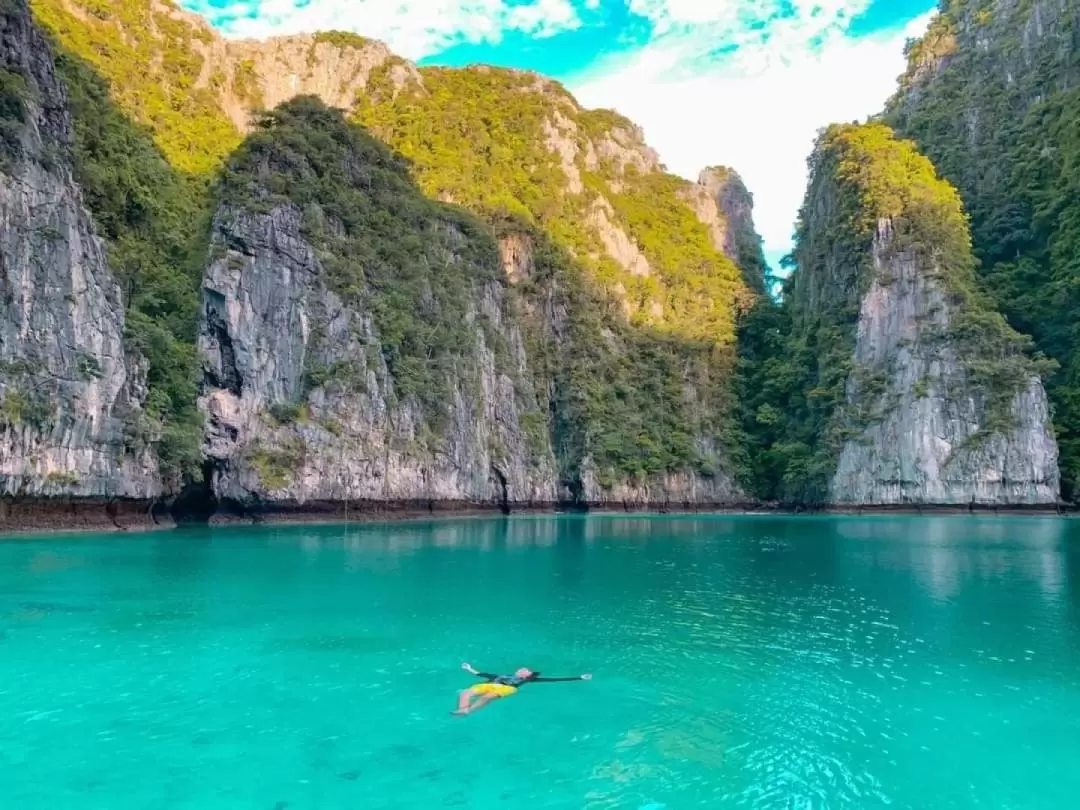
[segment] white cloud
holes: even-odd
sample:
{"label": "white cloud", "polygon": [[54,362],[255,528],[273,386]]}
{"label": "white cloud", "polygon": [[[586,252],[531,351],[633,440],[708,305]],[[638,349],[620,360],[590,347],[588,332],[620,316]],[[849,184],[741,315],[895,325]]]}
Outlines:
{"label": "white cloud", "polygon": [[[649,143],[657,148],[670,170],[692,179],[708,164],[728,164],[740,172],[755,198],[755,220],[772,262],[790,250],[793,226],[806,185],[806,160],[818,130],[830,123],[861,119],[880,110],[904,67],[903,41],[924,31],[930,15],[917,18],[903,29],[853,38],[846,31],[852,17],[866,7],[869,0],[795,0],[789,4],[774,0],[630,0],[632,7],[653,20],[661,33],[639,52],[595,70],[569,86],[585,106],[613,107],[643,126]],[[738,50],[717,53],[717,45],[738,45]],[[783,5],[796,12],[786,17],[780,14]]]}
{"label": "white cloud", "polygon": [[458,43],[497,43],[506,31],[518,31],[540,38],[578,27],[582,24],[571,0],[392,0],[242,0],[223,10],[212,7],[208,0],[182,0],[185,7],[202,14],[219,26],[227,36],[256,38],[336,29],[351,31],[386,42],[396,53],[414,60],[438,52]]}

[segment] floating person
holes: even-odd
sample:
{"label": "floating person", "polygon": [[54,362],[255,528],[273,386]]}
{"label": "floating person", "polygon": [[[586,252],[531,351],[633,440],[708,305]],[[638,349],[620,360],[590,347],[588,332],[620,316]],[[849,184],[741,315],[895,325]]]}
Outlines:
{"label": "floating person", "polygon": [[587,681],[592,679],[591,673],[573,677],[551,678],[540,677],[540,673],[524,667],[516,670],[513,675],[501,675],[476,671],[469,663],[463,663],[461,668],[471,674],[484,679],[485,683],[478,684],[462,691],[459,697],[457,710],[452,713],[456,715],[466,715],[481,708],[494,700],[514,694],[520,686],[526,683],[549,682]]}

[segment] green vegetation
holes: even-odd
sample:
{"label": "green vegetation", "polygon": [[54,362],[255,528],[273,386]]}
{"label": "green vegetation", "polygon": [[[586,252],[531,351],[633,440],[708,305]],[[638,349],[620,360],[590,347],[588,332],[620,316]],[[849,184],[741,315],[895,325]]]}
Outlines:
{"label": "green vegetation", "polygon": [[[756,447],[753,486],[765,496],[816,503],[824,500],[840,448],[880,415],[872,406],[886,391],[887,379],[880,369],[853,368],[852,357],[860,302],[874,276],[872,247],[879,223],[886,220],[892,229],[888,250],[913,256],[924,269],[932,268],[949,301],[949,331],[937,336],[954,350],[965,372],[966,386],[985,402],[987,433],[1009,429],[1011,400],[1035,375],[1047,372],[1046,362],[1029,357],[1030,340],[1012,330],[978,289],[965,216],[956,190],[937,176],[931,163],[883,124],[831,126],[820,137],[809,163],[810,183],[797,228],[794,260],[797,267],[786,286],[783,308],[762,301],[744,324],[742,338],[743,429]],[[847,389],[851,384],[856,407],[847,407]]]}
{"label": "green vegetation", "polygon": [[303,404],[292,402],[278,402],[271,405],[268,409],[268,416],[278,425],[284,425],[291,424],[305,420],[307,416],[307,410]]}
{"label": "green vegetation", "polygon": [[20,148],[21,136],[26,116],[25,101],[29,91],[25,77],[15,70],[8,68],[0,68],[0,166],[10,157],[18,154]]}
{"label": "green vegetation", "polygon": [[1047,380],[1060,451],[1063,496],[1074,500],[1080,493],[1080,334],[1075,326],[1080,300],[1080,90],[1074,85],[1080,59],[1075,43],[1080,33],[1080,20],[1071,4],[1038,25],[1032,22],[1033,4],[1024,2],[1005,7],[986,0],[951,0],[944,2],[927,35],[908,47],[909,67],[884,116],[903,136],[914,139],[945,177],[958,188],[970,216],[980,284],[1015,328],[1034,337],[1036,347],[1059,363],[1060,370]]}
{"label": "green vegetation", "polygon": [[0,395],[0,427],[18,428],[26,424],[38,430],[48,429],[55,413],[55,409],[44,392],[31,388],[27,391],[12,387],[8,380],[8,387]]}
{"label": "green vegetation", "polygon": [[[559,85],[528,74],[488,68],[457,69],[424,68],[424,87],[406,86],[395,98],[381,92],[359,102],[356,117],[411,161],[414,176],[427,195],[466,206],[491,223],[497,237],[524,235],[532,246],[534,271],[517,289],[527,302],[522,311],[544,311],[536,305],[557,290],[568,317],[566,334],[557,339],[543,322],[529,322],[529,352],[538,390],[553,390],[551,430],[566,481],[579,481],[583,460],[591,457],[604,483],[682,470],[713,471],[698,442],[734,452],[730,382],[734,365],[735,305],[745,291],[735,265],[710,246],[707,232],[681,198],[686,182],[660,173],[642,173],[607,162],[590,168],[584,160],[591,139],[610,137],[612,127],[623,128],[628,143],[640,136],[629,122],[611,111],[582,112]],[[611,221],[635,239],[654,273],[635,277],[609,258],[590,223],[594,202],[600,194],[612,204]],[[573,193],[559,157],[548,148],[549,126],[559,115],[577,128],[563,133],[578,150],[575,166],[583,181],[582,193]],[[697,405],[687,400],[685,388],[696,391]]]}
{"label": "green vegetation", "polygon": [[212,34],[168,13],[176,9],[142,0],[77,0],[76,4],[55,0],[29,0],[35,17],[69,53],[82,59],[105,80],[117,105],[138,123],[148,126],[169,163],[177,170],[204,177],[240,142],[240,136],[218,105],[212,84],[198,85],[204,62],[194,43],[207,43]]}
{"label": "green vegetation", "polygon": [[798,409],[806,409],[808,384],[805,353],[795,358],[789,355],[792,326],[790,308],[779,304],[768,297],[761,297],[740,323],[738,349],[738,368],[736,388],[738,405],[738,445],[744,449],[740,467],[744,487],[759,498],[770,500],[780,497],[785,475],[793,476],[810,452],[809,446],[788,439],[788,415]]}
{"label": "green vegetation", "polygon": [[619,129],[623,130],[634,135],[638,135],[638,128],[634,123],[614,110],[600,108],[581,111],[578,115],[578,123],[584,135],[591,139],[599,139],[609,135],[612,130]]}
{"label": "green vegetation", "polygon": [[[222,202],[262,210],[286,203],[302,209],[304,234],[316,248],[329,285],[339,296],[373,314],[382,352],[399,397],[416,397],[431,416],[445,416],[454,377],[465,373],[458,361],[470,352],[473,333],[468,323],[469,302],[481,282],[499,277],[496,245],[480,223],[460,210],[425,198],[413,185],[404,162],[374,138],[314,97],[299,97],[266,114],[230,160],[219,189]],[[333,375],[334,369],[311,368],[307,374],[307,386],[317,386]]]}
{"label": "green vegetation", "polygon": [[[147,132],[121,113],[111,101],[107,86],[84,61],[57,48],[56,65],[67,86],[75,137],[71,156],[75,174],[98,229],[107,242],[109,264],[123,290],[126,309],[127,344],[149,360],[147,413],[157,422],[161,437],[157,450],[165,469],[177,475],[197,475],[201,458],[201,418],[195,404],[197,367],[195,341],[198,284],[206,220],[206,201],[202,193],[169,165]],[[92,356],[79,359],[79,372],[86,377],[101,373]]]}
{"label": "green vegetation", "polygon": [[270,492],[284,490],[293,480],[294,471],[303,467],[307,451],[307,447],[302,437],[293,435],[288,437],[282,447],[271,449],[257,447],[249,448],[246,461],[259,477],[261,484]]}
{"label": "green vegetation", "polygon": [[634,237],[657,275],[648,279],[656,283],[648,299],[639,302],[639,313],[644,311],[647,300],[661,300],[664,304],[664,316],[658,322],[640,317],[647,324],[683,337],[725,344],[731,343],[734,332],[735,304],[745,296],[738,268],[714,249],[704,228],[679,195],[686,182],[671,175],[659,173],[640,174],[630,171],[619,193],[612,194],[611,201],[620,220]]}
{"label": "green vegetation", "polygon": [[[551,321],[524,316],[528,352],[537,390],[551,390],[551,434],[563,479],[573,488],[580,485],[583,463],[591,457],[602,485],[610,486],[620,478],[637,481],[666,472],[695,471],[708,475],[720,472],[698,443],[712,444],[718,451],[735,451],[729,380],[734,367],[733,349],[703,341],[693,342],[628,324],[618,303],[595,287],[566,251],[537,231],[529,234],[534,264],[533,273],[520,284],[523,312],[543,302],[566,314],[563,334],[555,335]],[[497,233],[528,234],[522,223],[503,222]]]}
{"label": "green vegetation", "polygon": [[[637,324],[680,336],[729,346],[735,339],[735,302],[744,290],[736,266],[710,246],[707,232],[680,197],[686,182],[660,173],[623,172],[609,162],[589,170],[584,157],[588,140],[608,136],[611,125],[624,128],[629,139],[637,137],[631,124],[611,111],[581,112],[563,88],[532,74],[482,67],[465,69],[423,68],[424,87],[409,85],[393,99],[385,95],[361,101],[355,115],[378,136],[410,160],[419,185],[429,196],[463,205],[490,222],[512,220],[542,231],[559,247],[574,254],[583,270],[613,294],[620,285]],[[654,268],[653,277],[635,277],[608,258],[589,223],[592,203],[602,194],[616,209],[615,223],[636,240]],[[576,161],[585,185],[583,193],[570,193],[568,179],[558,156],[547,145],[548,127],[558,114],[578,129],[565,135],[579,151]],[[652,302],[659,303],[661,315],[653,314]]]}
{"label": "green vegetation", "polygon": [[44,482],[48,485],[66,488],[77,486],[79,483],[79,478],[72,472],[54,471],[47,474]]}
{"label": "green vegetation", "polygon": [[371,40],[352,32],[335,30],[316,32],[314,35],[314,41],[316,45],[324,43],[341,49],[354,48],[364,48],[371,44]]}
{"label": "green vegetation", "polygon": [[253,109],[258,109],[264,107],[264,99],[254,61],[250,59],[244,59],[237,64],[234,76],[233,89],[238,99]]}
{"label": "green vegetation", "polygon": [[528,91],[533,79],[527,75],[485,68],[455,69],[424,69],[425,90],[410,85],[395,98],[373,106],[361,103],[356,110],[360,121],[410,161],[419,185],[431,197],[450,200],[491,218],[512,217],[543,225],[562,212],[565,180],[556,158],[544,145],[543,124],[551,110],[551,101],[541,93]]}
{"label": "green vegetation", "polygon": [[81,378],[85,380],[96,379],[101,377],[102,371],[100,364],[96,357],[83,353],[78,353],[76,360],[76,368]]}

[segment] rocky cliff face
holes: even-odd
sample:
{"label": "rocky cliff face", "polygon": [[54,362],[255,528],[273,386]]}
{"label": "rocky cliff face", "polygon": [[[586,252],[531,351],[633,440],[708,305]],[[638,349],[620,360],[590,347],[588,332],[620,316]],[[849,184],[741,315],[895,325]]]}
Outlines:
{"label": "rocky cliff face", "polygon": [[163,490],[153,453],[140,438],[146,371],[141,359],[124,349],[125,318],[120,290],[107,265],[104,251],[73,178],[68,156],[72,135],[65,90],[57,77],[50,48],[33,24],[24,1],[0,3],[0,494],[24,498],[149,499]]}
{"label": "rocky cliff face", "polygon": [[1034,374],[1006,405],[1010,425],[1004,430],[989,430],[986,396],[974,388],[965,364],[964,349],[943,340],[957,314],[946,289],[935,277],[939,270],[911,252],[893,252],[891,221],[881,220],[872,248],[873,278],[860,304],[853,361],[858,372],[847,381],[845,407],[862,429],[843,444],[829,491],[829,501],[836,504],[931,504],[1030,505],[1056,503],[1059,491],[1057,446],[1051,428],[1048,402],[1040,380]]}
{"label": "rocky cliff face", "polygon": [[[550,300],[559,301],[565,328],[525,319],[540,379],[536,390],[547,391],[556,456],[567,489],[591,503],[731,503],[745,498],[735,482],[730,417],[735,321],[754,297],[722,247],[723,216],[705,189],[667,174],[637,127],[611,110],[583,110],[562,86],[534,74],[478,67],[465,70],[421,69],[419,80],[390,91],[369,83],[367,101],[358,106],[355,117],[412,161],[414,176],[427,195],[460,204],[493,221],[511,261],[509,276],[526,313],[545,313]],[[532,272],[521,271],[521,244],[529,244],[536,255]],[[503,111],[497,126],[484,111]],[[694,216],[699,202],[705,215]]]}
{"label": "rocky cliff face", "polygon": [[799,265],[791,288],[794,331],[822,352],[810,396],[833,406],[819,415],[818,456],[828,474],[827,503],[890,505],[919,504],[1033,505],[1054,503],[1059,497],[1058,455],[1037,363],[1025,356],[1030,343],[1013,331],[976,290],[970,242],[957,194],[908,143],[896,141],[886,126],[832,127],[821,138],[813,159],[811,183],[802,212],[796,256]]}
{"label": "rocky cliff face", "polygon": [[1080,486],[1080,346],[1072,315],[1080,304],[1076,283],[1080,214],[1075,167],[1080,151],[1075,122],[1080,103],[1080,3],[1075,0],[1000,0],[995,3],[955,0],[942,6],[925,36],[908,47],[908,68],[882,117],[903,136],[912,139],[959,191],[969,212],[975,253],[980,262],[979,280],[1014,327],[1034,338],[1037,347],[1058,362],[1060,369],[1047,380],[1061,455],[1063,496],[1075,502]]}
{"label": "rocky cliff face", "polygon": [[[533,74],[485,68],[463,71],[419,70],[374,41],[338,32],[254,42],[225,41],[202,21],[164,0],[121,0],[108,9],[80,0],[31,0],[35,15],[64,51],[65,80],[78,83],[79,175],[94,183],[92,208],[120,256],[153,256],[124,270],[129,287],[147,292],[135,302],[140,338],[150,339],[150,398],[170,433],[169,469],[192,470],[186,369],[195,348],[183,323],[187,312],[186,233],[163,242],[169,222],[199,216],[189,177],[209,179],[249,131],[262,136],[259,111],[307,93],[346,110],[398,148],[417,143],[408,130],[423,119],[462,139],[409,156],[426,199],[414,191],[401,220],[421,229],[404,252],[381,256],[376,279],[367,263],[382,234],[376,217],[360,229],[332,203],[264,186],[275,202],[250,198],[213,201],[210,255],[199,291],[198,349],[205,363],[199,405],[208,424],[205,446],[210,489],[221,499],[272,508],[349,500],[467,504],[720,505],[746,499],[734,480],[728,417],[735,318],[751,298],[735,267],[686,203],[688,184],[665,173],[636,125],[609,111],[584,111],[560,85]],[[174,173],[166,179],[138,135],[110,139],[102,112],[144,123]],[[487,221],[483,236],[451,219],[424,207],[432,198],[459,204]],[[133,418],[132,437],[153,445],[156,421]],[[162,206],[149,203],[144,192],[167,179],[170,197]],[[331,167],[330,175],[348,175],[369,156]],[[439,269],[452,266],[461,286],[447,289]],[[723,215],[712,199],[709,226],[723,231]],[[502,124],[474,114],[494,108],[506,113]],[[108,98],[101,98],[93,73],[109,83]],[[367,178],[353,176],[353,190],[366,188]],[[429,255],[414,254],[417,243],[431,246]]]}
{"label": "rocky cliff face", "polygon": [[[331,33],[272,38],[268,40],[224,40],[212,34],[208,40],[195,39],[191,47],[204,58],[198,86],[212,88],[221,107],[240,132],[250,131],[252,110],[271,109],[299,95],[315,95],[334,108],[351,109],[374,76],[392,93],[409,82],[419,80],[419,73],[412,64],[393,54],[383,43],[344,33]],[[193,27],[206,25],[202,20],[181,12]]]}
{"label": "rocky cliff face", "polygon": [[[338,32],[257,42],[231,42],[166,0],[31,0],[36,15],[64,50],[59,63],[74,101],[70,104],[21,2],[0,2],[6,19],[0,88],[1,212],[0,467],[5,492],[38,497],[151,498],[163,491],[161,468],[187,471],[198,464],[201,418],[205,486],[214,499],[256,511],[324,511],[344,504],[516,508],[554,504],[688,508],[743,503],[747,467],[770,479],[766,495],[800,503],[1038,505],[1056,501],[1059,481],[1040,362],[982,294],[959,201],[926,161],[881,127],[832,128],[819,145],[799,229],[798,266],[779,308],[764,298],[765,264],[752,222],[752,197],[733,170],[710,167],[692,184],[667,174],[638,127],[610,110],[583,110],[561,85],[533,74],[482,67],[459,70],[414,67],[378,43]],[[941,99],[973,36],[1020,25],[1022,43],[999,77],[1006,91],[1039,52],[1061,64],[1075,4],[999,3],[1002,17],[986,18],[978,4],[954,3],[939,37],[914,48],[902,119],[909,130],[933,129],[915,108]],[[981,150],[988,107],[972,104],[963,117],[968,145]],[[129,300],[122,300],[90,217],[105,236]],[[752,337],[753,359],[735,357],[736,327]],[[209,238],[196,272],[186,269],[191,246]],[[972,186],[1000,189],[983,165]],[[1025,90],[1024,115],[1043,102]],[[209,203],[197,189],[219,179]],[[192,369],[200,362],[197,413]],[[977,223],[1014,221],[979,213]],[[1030,199],[1030,210],[1059,210]]]}
{"label": "rocky cliff face", "polygon": [[[208,457],[214,462],[214,495],[249,505],[265,502],[302,506],[310,502],[369,501],[395,503],[494,506],[550,505],[562,500],[547,432],[527,420],[537,415],[535,395],[530,389],[522,336],[508,311],[502,286],[496,280],[478,281],[468,292],[466,323],[469,345],[462,346],[457,373],[448,381],[445,422],[436,425],[417,399],[399,396],[381,350],[382,339],[369,312],[360,306],[349,306],[327,287],[325,267],[303,232],[301,210],[286,204],[260,214],[226,208],[220,211],[214,223],[214,245],[222,250],[204,276],[200,347],[209,362],[203,405],[209,416]],[[499,368],[482,320],[505,348],[507,366]],[[443,245],[433,245],[433,254],[466,237],[449,227]],[[339,379],[312,381],[313,368],[334,370]],[[452,252],[442,260],[462,260]]]}
{"label": "rocky cliff face", "polygon": [[764,294],[766,267],[761,240],[756,231],[753,219],[753,198],[738,173],[728,167],[710,167],[702,170],[690,196],[699,219],[709,227],[711,240],[716,249],[721,250],[738,265],[748,288],[759,294]]}
{"label": "rocky cliff face", "polygon": [[[517,508],[568,503],[604,505],[724,504],[745,497],[726,475],[674,472],[621,479],[593,462],[588,425],[557,424],[560,398],[571,395],[560,358],[573,349],[576,302],[547,267],[538,269],[536,240],[524,233],[506,236],[496,245],[481,227],[422,197],[384,151],[312,99],[299,99],[276,112],[266,132],[249,141],[230,165],[228,190],[214,221],[210,264],[204,276],[199,346],[207,364],[202,406],[208,415],[207,449],[214,497],[252,509],[315,508],[352,503]],[[290,151],[283,139],[315,135],[317,129],[353,146],[332,155]],[[288,192],[312,181],[330,159],[345,175],[342,186],[325,186],[302,201]],[[357,263],[354,250],[364,250],[376,266],[393,251],[384,290],[377,270]],[[381,201],[370,219],[331,213],[362,210],[373,197]],[[714,459],[724,452],[703,436],[697,439],[700,454]],[[568,422],[588,417],[569,405],[562,415]],[[431,274],[439,268],[454,268],[451,280]],[[428,348],[410,344],[421,338],[414,328],[428,334]],[[701,397],[689,386],[682,394],[695,404]],[[378,231],[383,216],[395,223],[390,231]]]}

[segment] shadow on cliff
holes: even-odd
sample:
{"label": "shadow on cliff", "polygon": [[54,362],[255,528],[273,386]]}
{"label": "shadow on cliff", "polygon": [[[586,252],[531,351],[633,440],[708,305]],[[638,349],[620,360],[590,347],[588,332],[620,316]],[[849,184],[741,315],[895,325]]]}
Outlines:
{"label": "shadow on cliff", "polygon": [[[732,349],[632,323],[633,303],[610,293],[542,227],[499,210],[469,211],[425,196],[410,172],[410,161],[311,95],[289,100],[258,119],[257,128],[228,160],[218,188],[221,207],[264,214],[286,205],[314,212],[300,232],[320,253],[324,284],[349,307],[371,315],[382,358],[398,398],[415,397],[424,411],[444,409],[449,392],[440,383],[472,358],[475,331],[460,332],[470,310],[487,311],[479,299],[462,308],[462,291],[479,297],[495,283],[503,288],[495,300],[507,302],[500,315],[523,343],[520,363],[514,363],[507,346],[492,345],[502,374],[514,379],[514,410],[538,418],[516,426],[529,440],[512,462],[523,467],[538,457],[546,466],[550,452],[559,475],[551,482],[561,504],[585,505],[596,492],[622,486],[642,507],[670,474],[712,479],[724,470],[729,457]],[[459,232],[453,252],[460,259],[440,270],[430,261],[425,244],[442,228]],[[490,477],[497,500],[467,505],[506,510],[532,501],[507,491],[507,475],[493,467]],[[219,358],[227,373],[207,372],[210,387],[244,388],[230,350]],[[276,511],[286,503],[251,494],[258,511]],[[307,393],[299,387],[281,407],[302,409]],[[348,358],[332,355],[325,362],[330,369]],[[420,507],[427,496],[418,492],[413,500]],[[535,391],[540,413],[532,411]],[[229,245],[229,234],[216,234]]]}
{"label": "shadow on cliff", "polygon": [[508,243],[516,247],[514,267],[506,266],[507,286],[519,299],[519,308],[529,350],[528,355],[537,390],[547,392],[548,430],[560,474],[565,506],[587,507],[590,476],[594,485],[642,484],[667,474],[688,473],[709,479],[720,473],[734,474],[733,461],[737,456],[737,427],[733,418],[735,348],[680,337],[653,327],[632,323],[627,314],[627,302],[604,289],[570,254],[539,227],[501,211],[486,216],[506,262]]}
{"label": "shadow on cliff", "polygon": [[[546,410],[544,424],[532,426],[552,447],[565,506],[585,506],[590,488],[642,483],[677,472],[709,478],[726,471],[734,452],[729,379],[735,350],[685,339],[628,322],[626,301],[604,291],[583,266],[539,226],[499,212],[469,213],[459,209],[462,220],[473,219],[493,258],[511,237],[528,246],[519,276],[501,278],[515,304],[527,345],[528,371]],[[206,381],[196,353],[201,279],[206,264],[211,215],[218,204],[216,176],[192,176],[174,168],[148,129],[134,121],[111,99],[108,82],[89,64],[51,39],[57,70],[67,87],[75,137],[70,150],[72,169],[98,232],[108,247],[109,268],[122,288],[126,319],[125,342],[132,356],[146,358],[146,387],[142,407],[126,415],[123,453],[134,454],[151,445],[160,461],[165,504],[178,523],[202,523],[222,511],[243,516],[250,511],[236,503],[219,502],[214,491],[215,462],[205,458],[202,415],[196,402]],[[504,485],[498,508],[511,508]],[[406,158],[387,149],[395,161],[407,166]],[[424,196],[410,177],[411,194]]]}

